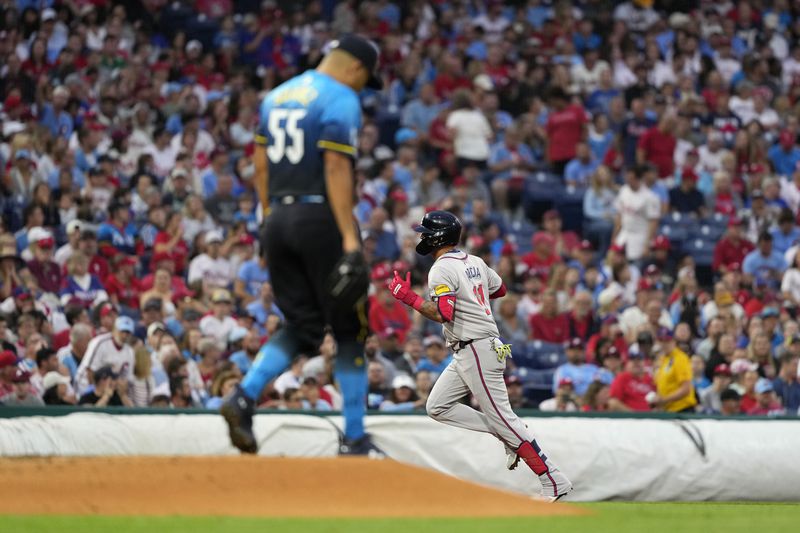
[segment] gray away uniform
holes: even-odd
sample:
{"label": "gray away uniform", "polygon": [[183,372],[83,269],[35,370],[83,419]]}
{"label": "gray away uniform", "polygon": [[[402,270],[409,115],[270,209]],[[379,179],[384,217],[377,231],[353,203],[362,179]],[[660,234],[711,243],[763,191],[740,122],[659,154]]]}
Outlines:
{"label": "gray away uniform", "polygon": [[[437,259],[429,274],[430,297],[435,301],[444,296],[455,295],[455,314],[453,320],[444,324],[443,329],[446,340],[454,351],[453,360],[437,380],[428,398],[427,409],[430,416],[436,420],[453,426],[495,435],[511,449],[515,449],[525,442],[533,440],[533,435],[513,411],[510,405],[503,375],[510,350],[502,344],[490,305],[490,296],[502,286],[502,279],[480,258],[458,250],[452,250]],[[470,392],[477,398],[481,412],[459,402]]]}

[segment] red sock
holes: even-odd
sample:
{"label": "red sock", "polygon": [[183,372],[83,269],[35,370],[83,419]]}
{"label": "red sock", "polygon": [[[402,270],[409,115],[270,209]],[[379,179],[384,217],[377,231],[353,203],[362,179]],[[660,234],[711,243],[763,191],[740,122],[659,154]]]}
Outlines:
{"label": "red sock", "polygon": [[531,469],[538,476],[542,475],[548,472],[548,468],[543,460],[533,447],[530,442],[524,442],[516,451],[517,454]]}

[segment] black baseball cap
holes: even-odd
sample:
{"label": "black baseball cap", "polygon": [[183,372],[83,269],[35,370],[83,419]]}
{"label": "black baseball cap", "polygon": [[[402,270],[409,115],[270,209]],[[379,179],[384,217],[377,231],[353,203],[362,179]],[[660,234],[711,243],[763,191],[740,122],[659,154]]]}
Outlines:
{"label": "black baseball cap", "polygon": [[377,68],[379,55],[379,51],[377,45],[371,41],[363,37],[353,34],[347,34],[331,42],[330,50],[337,49],[347,52],[361,62],[370,74],[367,84],[367,88],[380,89],[384,86],[377,72]]}

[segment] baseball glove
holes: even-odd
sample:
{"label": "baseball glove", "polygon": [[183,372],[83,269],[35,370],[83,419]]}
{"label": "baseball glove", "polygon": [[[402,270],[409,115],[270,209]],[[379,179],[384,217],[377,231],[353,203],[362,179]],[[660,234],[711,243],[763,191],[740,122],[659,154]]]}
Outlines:
{"label": "baseball glove", "polygon": [[362,251],[346,253],[338,262],[328,278],[328,292],[331,297],[336,308],[343,309],[352,308],[362,298],[366,296],[369,285],[368,270]]}

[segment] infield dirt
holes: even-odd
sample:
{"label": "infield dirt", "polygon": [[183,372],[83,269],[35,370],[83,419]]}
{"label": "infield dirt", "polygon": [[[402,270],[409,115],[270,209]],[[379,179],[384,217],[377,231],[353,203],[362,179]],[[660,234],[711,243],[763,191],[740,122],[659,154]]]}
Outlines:
{"label": "infield dirt", "polygon": [[519,495],[473,484],[433,471],[391,461],[358,458],[298,459],[242,457],[124,457],[0,459],[0,486],[7,487],[0,501],[0,514],[137,515],[202,515],[272,517],[472,517],[548,516],[586,514],[583,510],[562,504],[549,504]]}

